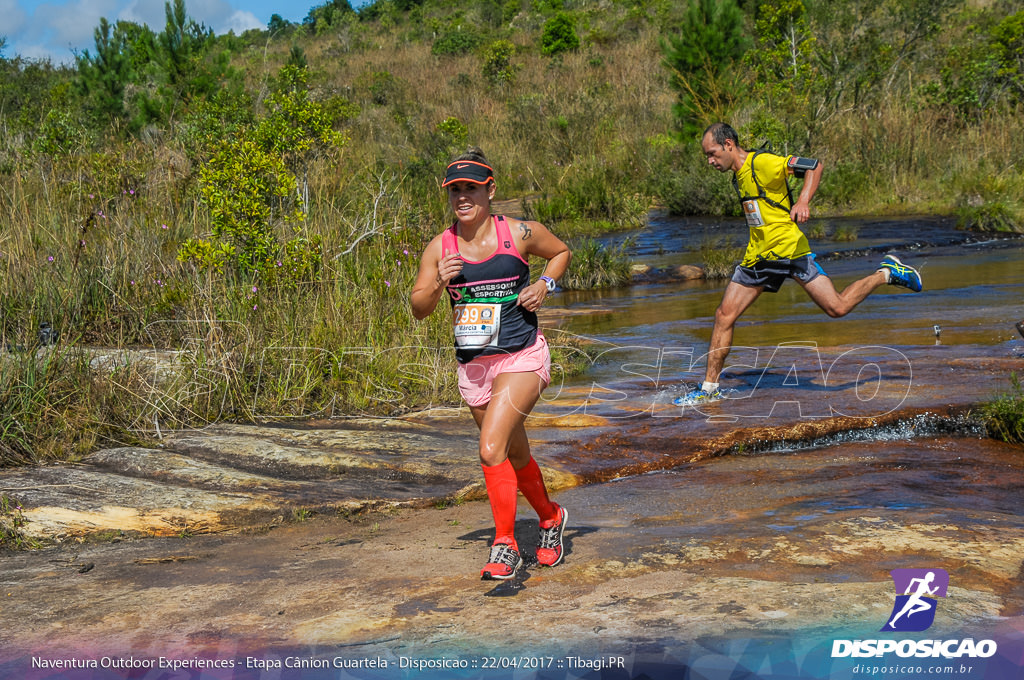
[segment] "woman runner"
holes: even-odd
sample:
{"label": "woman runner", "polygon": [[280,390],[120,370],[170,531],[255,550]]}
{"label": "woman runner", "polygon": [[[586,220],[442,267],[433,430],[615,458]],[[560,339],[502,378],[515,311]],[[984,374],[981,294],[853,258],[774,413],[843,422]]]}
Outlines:
{"label": "woman runner", "polygon": [[[538,514],[541,529],[535,558],[540,565],[555,566],[563,559],[562,537],[569,513],[549,498],[539,467],[531,454],[524,421],[550,380],[550,356],[545,337],[539,332],[536,312],[568,266],[571,256],[568,246],[537,221],[521,221],[491,214],[491,204],[496,188],[492,169],[481,151],[473,148],[448,165],[443,184],[456,219],[453,225],[430,241],[421,258],[419,273],[409,300],[415,317],[422,320],[432,313],[445,292],[451,300],[460,393],[467,403],[480,430],[479,455],[495,524],[495,537],[481,578],[502,580],[512,578],[523,563],[514,534],[518,489]],[[547,260],[544,275],[531,285],[528,258],[531,254]]]}

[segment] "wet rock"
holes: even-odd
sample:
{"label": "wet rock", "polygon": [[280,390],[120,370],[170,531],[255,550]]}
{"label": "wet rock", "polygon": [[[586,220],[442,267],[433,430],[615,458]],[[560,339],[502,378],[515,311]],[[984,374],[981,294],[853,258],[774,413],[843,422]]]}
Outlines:
{"label": "wet rock", "polygon": [[[919,511],[833,513],[788,533],[751,519],[766,507],[774,508],[773,520],[783,525],[806,512],[808,494],[824,490],[802,474],[777,497],[764,498],[764,486],[711,503],[699,493],[722,497],[757,460],[718,459],[680,475],[636,478],[611,485],[578,486],[557,496],[578,518],[568,529],[566,562],[553,569],[527,566],[515,589],[478,580],[491,534],[490,512],[485,502],[353,519],[323,518],[281,527],[270,534],[88,544],[9,556],[4,562],[5,612],[21,624],[1,631],[5,650],[85,650],[94,655],[120,645],[138,655],[167,655],[169,650],[237,656],[253,649],[354,650],[360,658],[491,653],[630,653],[638,647],[694,645],[725,655],[736,638],[815,634],[851,638],[858,630],[877,631],[892,608],[894,593],[888,568],[940,562],[951,574],[949,597],[943,599],[931,634],[940,639],[968,626],[975,636],[1005,624],[1013,554],[1019,567],[1024,528],[1008,514],[990,515],[969,530],[944,521],[922,522],[918,518],[960,512],[968,506],[958,494]],[[525,553],[533,550],[537,525],[526,509],[515,528]],[[836,464],[826,455],[799,454],[809,468]],[[88,578],[68,578],[66,569],[94,563]],[[833,496],[852,482],[840,474],[829,487]],[[830,556],[831,565],[811,563],[807,556]],[[797,461],[777,461],[784,475]],[[988,561],[988,554],[1003,554],[1007,560]],[[1001,495],[986,484],[986,495]]]}
{"label": "wet rock", "polygon": [[651,273],[654,268],[649,265],[639,263],[635,263],[630,266],[630,272],[632,277],[642,277]]}
{"label": "wet rock", "polygon": [[598,427],[607,426],[610,422],[605,418],[583,414],[573,414],[554,418],[546,421],[546,424],[551,427],[562,428],[577,428]]}
{"label": "wet rock", "polygon": [[662,283],[666,282],[700,280],[705,278],[705,271],[701,266],[685,264],[666,268],[658,268],[642,263],[634,263],[631,267],[631,279],[637,283]]}
{"label": "wet rock", "polygon": [[268,489],[280,485],[280,480],[274,477],[249,473],[241,470],[215,465],[161,449],[147,449],[135,447],[123,447],[99,451],[87,457],[85,462],[119,475],[157,480],[186,487],[191,487],[222,490]]}
{"label": "wet rock", "polygon": [[245,517],[250,522],[263,521],[279,508],[279,504],[264,495],[223,493],[123,476],[87,466],[52,466],[25,469],[0,475],[0,488],[21,501],[26,522],[22,530],[26,535],[47,540],[62,540],[72,537],[116,531],[155,535],[181,535],[237,529],[235,518]]}
{"label": "wet rock", "polygon": [[679,265],[672,270],[672,275],[683,280],[692,280],[705,278],[705,273],[702,267],[692,265]]}
{"label": "wet rock", "polygon": [[[415,417],[426,420],[349,420],[342,426],[290,428],[254,425],[219,424],[200,431],[168,432],[159,448],[121,447],[97,451],[77,465],[61,465],[0,472],[0,491],[17,498],[24,507],[24,534],[35,538],[57,540],[119,531],[152,536],[185,535],[230,531],[263,526],[313,512],[349,513],[403,506],[415,507],[485,498],[477,452],[478,436],[474,423],[464,418],[445,418],[436,422],[421,414]],[[543,472],[552,491],[579,484],[577,476],[543,464]]]}

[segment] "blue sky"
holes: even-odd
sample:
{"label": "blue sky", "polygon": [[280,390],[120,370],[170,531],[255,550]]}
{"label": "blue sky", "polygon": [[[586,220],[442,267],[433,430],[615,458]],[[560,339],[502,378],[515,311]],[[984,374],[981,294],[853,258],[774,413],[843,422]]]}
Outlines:
{"label": "blue sky", "polygon": [[[165,0],[0,0],[0,36],[8,40],[2,54],[9,59],[17,55],[34,59],[48,58],[55,63],[73,63],[74,51],[94,50],[93,32],[102,16],[112,23],[120,19],[147,24],[157,32],[165,26]],[[233,30],[237,34],[252,28],[265,28],[272,14],[279,14],[286,20],[300,22],[312,6],[324,4],[326,0],[216,0],[186,0],[186,8],[189,16],[220,34]]]}

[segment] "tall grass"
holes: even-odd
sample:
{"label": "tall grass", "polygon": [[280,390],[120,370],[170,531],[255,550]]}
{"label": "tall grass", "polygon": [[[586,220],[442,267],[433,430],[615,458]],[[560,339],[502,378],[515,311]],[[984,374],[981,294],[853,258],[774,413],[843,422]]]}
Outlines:
{"label": "tall grass", "polygon": [[1024,118],[1019,114],[992,114],[969,126],[951,119],[941,110],[919,106],[895,97],[874,111],[851,111],[837,117],[822,129],[817,151],[826,161],[822,183],[815,201],[823,209],[851,214],[959,213],[964,228],[995,227],[1004,230],[1023,231],[1024,205],[1019,198],[1024,190],[1024,177],[1018,163],[1024,152]]}
{"label": "tall grass", "polygon": [[0,549],[7,548],[15,550],[20,550],[28,548],[36,548],[41,545],[38,541],[24,534],[23,528],[27,521],[24,516],[20,503],[16,499],[3,494],[0,498]]}
{"label": "tall grass", "polygon": [[981,417],[985,423],[990,436],[1007,442],[1018,443],[1024,443],[1024,387],[1016,373],[1010,373],[1011,387],[1010,391],[995,398],[981,408]]}
{"label": "tall grass", "polygon": [[631,263],[627,253],[633,242],[627,239],[615,245],[607,245],[591,238],[570,240],[573,258],[569,268],[561,282],[566,289],[586,289],[622,286],[630,282],[631,275]]}
{"label": "tall grass", "polygon": [[699,252],[706,279],[719,279],[731,276],[736,266],[742,259],[746,247],[737,245],[730,239],[725,237],[713,238],[709,237],[702,240]]}
{"label": "tall grass", "polygon": [[[343,98],[360,112],[346,124],[348,141],[339,151],[314,159],[305,176],[309,198],[301,234],[322,244],[322,264],[316,279],[278,286],[256,277],[198,268],[176,257],[181,244],[192,237],[210,239],[212,221],[196,184],[202,160],[189,124],[146,132],[130,141],[116,131],[99,141],[83,134],[76,149],[55,155],[33,152],[27,138],[0,175],[0,342],[24,350],[0,355],[4,381],[0,393],[0,466],[79,456],[98,445],[156,437],[164,429],[220,420],[368,413],[385,415],[457,400],[446,308],[420,323],[412,318],[407,301],[423,247],[450,219],[438,181],[447,160],[470,144],[482,146],[497,169],[498,199],[540,195],[546,225],[565,238],[644,224],[651,199],[646,186],[647,138],[669,126],[671,96],[646,67],[659,59],[653,28],[637,40],[596,45],[553,61],[536,53],[526,32],[517,33],[516,79],[497,88],[484,77],[481,51],[455,56],[431,54],[428,34],[411,22],[394,30],[353,22],[328,35],[296,37],[312,67],[311,96],[318,99]],[[255,44],[235,59],[258,103],[288,56],[289,44]],[[623,280],[624,255],[583,247],[576,267],[587,266],[575,285],[610,285]],[[45,322],[59,333],[57,347],[38,349],[39,328]],[[282,242],[293,235],[280,224],[277,236]]]}
{"label": "tall grass", "polygon": [[[138,145],[112,145],[99,174],[73,157],[66,165],[32,166],[0,179],[0,208],[19,228],[4,230],[0,303],[3,346],[14,351],[0,351],[0,465],[75,457],[102,443],[152,436],[161,428],[201,424],[220,418],[246,418],[365,412],[388,414],[455,399],[446,315],[439,312],[423,324],[412,319],[407,301],[422,249],[432,233],[396,186],[397,178],[364,173],[332,191],[316,183],[320,195],[302,229],[323,239],[323,267],[318,281],[290,286],[198,269],[177,259],[178,245],[190,236],[209,233],[208,218],[190,192],[173,190],[175,178],[163,175],[162,154]],[[59,335],[56,348],[39,348],[39,326],[47,322]],[[157,366],[134,366],[155,349],[177,352]],[[335,170],[325,160],[314,176],[331,177]],[[137,350],[127,361],[118,348]]]}

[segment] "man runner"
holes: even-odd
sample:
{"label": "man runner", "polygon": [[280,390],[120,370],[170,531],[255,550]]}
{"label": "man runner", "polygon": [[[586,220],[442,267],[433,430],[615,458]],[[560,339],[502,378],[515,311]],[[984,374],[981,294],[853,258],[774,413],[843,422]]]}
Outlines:
{"label": "man runner", "polygon": [[[726,288],[715,316],[704,381],[701,386],[674,400],[675,405],[692,405],[721,399],[719,377],[732,344],[733,329],[737,320],[762,292],[777,292],[786,278],[794,278],[822,310],[833,319],[844,316],[879,286],[886,284],[905,287],[915,292],[923,290],[918,271],[904,264],[893,255],[886,255],[875,272],[852,283],[841,292],[837,292],[831,280],[816,262],[806,237],[797,225],[809,218],[809,203],[821,180],[822,164],[818,160],[747,150],[740,147],[736,131],[726,123],[716,121],[704,131],[702,149],[710,165],[721,172],[733,171],[733,179],[750,231],[749,241],[744,257]],[[794,203],[787,182],[789,174],[804,179],[800,194]]]}

